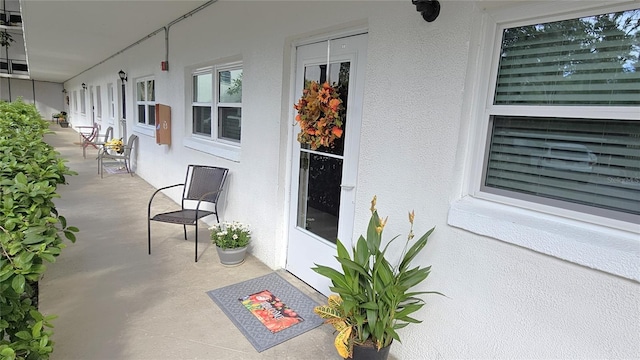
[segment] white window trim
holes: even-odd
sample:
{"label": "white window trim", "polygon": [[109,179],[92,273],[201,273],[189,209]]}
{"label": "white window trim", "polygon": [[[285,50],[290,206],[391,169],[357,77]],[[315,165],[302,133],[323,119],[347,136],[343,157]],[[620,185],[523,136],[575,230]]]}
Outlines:
{"label": "white window trim", "polygon": [[[211,114],[215,119],[215,129],[212,129],[213,134],[212,134],[214,141],[240,147],[240,142],[220,138],[218,132],[220,119],[218,118],[219,114],[219,110],[221,107],[236,108],[242,109],[242,103],[223,103],[219,102],[220,95],[219,93],[220,89],[219,78],[220,71],[235,70],[243,70],[242,62],[225,63],[218,66],[214,66],[213,72],[214,76],[214,95],[212,113],[215,111],[215,115]],[[242,120],[240,120],[241,124],[242,124]],[[240,126],[242,130],[242,125]]]}
{"label": "white window trim", "polygon": [[102,94],[101,96],[102,87],[99,85],[97,85],[95,90],[96,102],[96,118],[100,123],[102,119]]}
{"label": "white window trim", "polygon": [[[191,68],[185,73],[186,81],[186,97],[187,101],[186,112],[185,137],[183,143],[185,147],[236,162],[240,162],[241,154],[241,142],[235,142],[217,138],[218,112],[218,106],[227,106],[223,103],[218,103],[218,72],[222,70],[243,69],[244,72],[242,61],[228,61]],[[193,133],[193,104],[211,105],[212,109],[211,113],[212,119],[212,133],[211,137]],[[193,77],[196,75],[212,73],[212,103],[193,103]],[[242,108],[242,102],[238,107]],[[239,104],[232,104],[236,106]]]}
{"label": "white window trim", "polygon": [[116,113],[115,94],[114,87],[113,83],[108,83],[107,86],[108,107],[109,105],[108,114],[108,123],[110,124],[114,124],[115,120]]}
{"label": "white window trim", "polygon": [[[502,26],[512,27],[530,24],[534,22],[547,22],[591,15],[597,12],[609,12],[637,8],[637,2],[619,1],[605,7],[565,2],[538,4],[487,12],[476,19],[473,28],[482,29],[472,35],[470,58],[465,86],[467,90],[461,129],[470,129],[460,135],[467,143],[465,163],[465,175],[462,186],[461,198],[453,202],[448,215],[448,224],[480,235],[487,236],[585,266],[634,280],[640,282],[640,224],[631,223],[501,196],[480,191],[486,143],[488,136],[489,109],[494,110],[492,103],[497,68],[495,55],[501,47],[498,34]],[[573,112],[570,117],[581,116],[591,118],[595,116],[637,119],[637,115],[629,117],[629,109],[596,107],[590,107],[587,116]],[[553,110],[542,107],[518,107],[522,115],[546,116]],[[551,115],[558,116],[557,108]]]}
{"label": "white window trim", "polygon": [[139,102],[137,99],[137,95],[138,88],[137,84],[140,82],[145,82],[145,90],[146,88],[146,82],[150,80],[154,80],[154,100],[156,97],[156,85],[154,76],[147,76],[145,77],[141,77],[136,79],[133,86],[134,90],[134,95],[133,99],[135,124],[134,131],[138,133],[152,137],[155,137],[155,125],[151,125],[146,122],[149,118],[148,109],[148,105],[155,105],[156,101],[142,101],[146,106],[145,113],[146,111],[146,118],[144,123],[139,122],[138,113],[138,108]]}

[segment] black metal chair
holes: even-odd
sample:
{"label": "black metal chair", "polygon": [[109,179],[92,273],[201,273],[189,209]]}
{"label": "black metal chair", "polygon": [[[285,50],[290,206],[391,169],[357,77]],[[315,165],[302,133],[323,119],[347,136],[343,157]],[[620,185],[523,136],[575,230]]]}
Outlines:
{"label": "black metal chair", "polygon": [[[216,215],[216,221],[219,222],[218,211],[218,202],[228,173],[228,169],[219,167],[200,165],[189,165],[187,171],[184,183],[172,185],[160,188],[154,192],[149,201],[148,208],[148,253],[151,254],[151,221],[156,221],[183,225],[185,241],[187,237],[186,225],[190,225],[195,226],[195,262],[198,262],[198,221],[202,218],[212,215]],[[161,213],[151,216],[152,201],[159,192],[167,189],[181,186],[183,187],[181,209],[174,211]],[[200,209],[203,202],[209,203],[213,205],[213,210],[209,209]]]}

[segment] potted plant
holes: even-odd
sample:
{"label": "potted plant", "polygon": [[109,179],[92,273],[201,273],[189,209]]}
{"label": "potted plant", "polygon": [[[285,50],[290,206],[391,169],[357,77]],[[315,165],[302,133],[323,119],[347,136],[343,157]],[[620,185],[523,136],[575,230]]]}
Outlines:
{"label": "potted plant", "polygon": [[329,296],[327,305],[317,306],[314,310],[338,331],[334,344],[339,354],[344,358],[365,359],[386,359],[393,340],[401,341],[396,331],[410,324],[422,322],[409,316],[423,307],[424,301],[418,295],[433,293],[443,295],[437,292],[417,292],[410,290],[426,279],[430,272],[431,267],[410,267],[410,263],[423,249],[427,243],[428,237],[435,229],[432,228],[414,242],[413,226],[414,212],[409,213],[410,230],[398,262],[394,266],[386,256],[388,248],[399,236],[395,237],[381,249],[382,232],[387,221],[380,218],[376,209],[376,196],[373,197],[371,210],[372,214],[368,226],[366,237],[360,236],[351,254],[338,239],[336,260],[341,264],[342,272],[320,264],[311,269],[330,279],[333,285],[330,290],[338,294]]}
{"label": "potted plant", "polygon": [[120,154],[124,153],[124,144],[122,138],[117,139],[115,138],[104,143],[104,149],[108,151],[112,151],[118,154]]}
{"label": "potted plant", "polygon": [[233,222],[225,222],[214,225],[210,227],[212,243],[216,245],[217,252],[221,262],[224,265],[239,265],[244,262],[248,245],[251,239],[251,231],[248,225],[235,221]]}
{"label": "potted plant", "polygon": [[58,121],[62,128],[67,128],[69,124],[66,119],[67,119],[67,113],[64,111],[60,112],[62,113],[57,114],[58,116]]}

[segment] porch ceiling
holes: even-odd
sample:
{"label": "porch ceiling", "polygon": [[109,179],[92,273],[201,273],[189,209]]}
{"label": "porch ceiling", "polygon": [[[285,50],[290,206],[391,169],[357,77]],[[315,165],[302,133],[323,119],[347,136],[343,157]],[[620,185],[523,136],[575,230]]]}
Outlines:
{"label": "porch ceiling", "polygon": [[86,0],[21,0],[24,32],[31,78],[40,81],[63,82],[78,74],[194,9],[208,1],[204,0]]}
{"label": "porch ceiling", "polygon": [[[171,22],[208,2],[207,0],[21,0],[24,34],[31,78],[40,81],[64,82]],[[531,0],[475,0],[482,2],[483,8],[490,8],[529,1]],[[410,0],[391,0],[407,6],[413,6]],[[444,10],[447,1],[441,1]],[[237,0],[219,0],[222,1],[239,1]]]}

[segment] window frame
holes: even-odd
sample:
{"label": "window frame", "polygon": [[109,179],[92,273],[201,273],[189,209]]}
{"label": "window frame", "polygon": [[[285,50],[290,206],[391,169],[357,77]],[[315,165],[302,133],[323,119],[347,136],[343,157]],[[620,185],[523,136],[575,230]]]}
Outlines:
{"label": "window frame", "polygon": [[113,124],[115,120],[116,115],[115,106],[115,96],[114,87],[113,83],[108,83],[107,86],[108,108],[109,106],[108,115],[108,123]]}
{"label": "window frame", "polygon": [[241,113],[242,114],[242,96],[239,103],[224,103],[220,102],[220,72],[226,71],[241,70],[243,75],[243,68],[241,63],[229,63],[214,67],[214,73],[215,73],[213,98],[214,104],[212,108],[212,118],[215,118],[215,127],[212,122],[212,131],[215,135],[211,134],[215,141],[240,146],[242,138],[242,115],[240,117],[240,139],[237,141],[221,137],[219,133],[220,123],[219,110],[223,108],[239,108]]}
{"label": "window frame", "polygon": [[[155,113],[154,114],[154,123],[150,125],[149,121],[150,107],[153,107],[155,111],[156,101],[156,81],[154,76],[147,76],[145,77],[141,77],[136,79],[134,87],[135,110],[134,111],[136,124],[137,126],[149,129],[155,129]],[[145,100],[138,100],[138,84],[144,81],[145,97],[144,95]],[[154,84],[153,89],[153,100],[148,100],[148,96],[147,91],[148,90],[147,83],[149,81],[153,81]],[[144,122],[141,122],[139,116],[139,111],[138,109],[141,104],[145,107],[145,117]]]}
{"label": "window frame", "polygon": [[[490,32],[492,45],[487,47],[494,50],[485,52],[491,68],[488,78],[485,82],[488,86],[485,94],[480,123],[483,129],[482,143],[478,143],[474,161],[478,166],[473,181],[473,188],[472,195],[485,199],[518,206],[523,206],[561,216],[567,216],[580,220],[588,218],[592,221],[598,219],[597,223],[627,228],[629,216],[622,216],[618,219],[610,216],[613,212],[600,211],[584,212],[584,207],[569,203],[542,198],[538,198],[533,201],[531,196],[520,195],[514,192],[498,191],[487,191],[483,184],[486,167],[486,153],[490,145],[491,135],[491,117],[496,115],[534,117],[548,117],[634,120],[640,120],[638,108],[631,106],[565,106],[555,105],[551,106],[537,105],[495,105],[493,100],[495,95],[503,31],[508,28],[565,20],[604,13],[636,8],[637,4],[633,6],[614,6],[602,8],[586,9],[561,15],[542,17],[532,17],[510,21],[497,21],[494,25],[494,31]],[[606,212],[609,217],[601,216]]]}
{"label": "window frame", "polygon": [[[216,123],[215,116],[213,112],[214,102],[215,96],[216,98],[214,75],[213,77],[215,71],[213,66],[198,69],[192,73],[191,80],[191,103],[190,107],[191,121],[191,135],[195,137],[210,141],[215,141],[214,135],[216,131]],[[209,107],[211,112],[211,132],[208,136],[204,133],[196,133],[193,126],[194,121],[193,116],[194,107]],[[208,102],[201,102],[195,101],[194,97],[196,96],[194,89],[194,80],[196,76],[208,75],[206,74],[210,74],[212,79],[211,86],[211,100]]]}
{"label": "window frame", "polygon": [[640,282],[640,252],[638,252],[640,227],[635,223],[483,191],[481,187],[484,181],[485,152],[490,140],[490,115],[507,115],[545,117],[576,117],[610,119],[637,120],[640,116],[632,114],[633,107],[561,107],[501,105],[493,105],[503,29],[508,28],[577,18],[598,14],[639,8],[638,3],[629,1],[618,1],[605,6],[572,2],[562,2],[551,4],[535,4],[481,11],[471,27],[479,30],[472,33],[465,89],[465,106],[462,114],[461,135],[466,141],[466,146],[460,150],[466,154],[461,165],[465,174],[460,184],[461,188],[460,197],[452,202],[448,216],[448,224],[482,236],[486,236],[575,263],[634,280]]}
{"label": "window frame", "polygon": [[[186,69],[185,74],[186,103],[185,110],[185,120],[186,118],[184,145],[185,147],[200,151],[236,162],[240,161],[242,137],[242,114],[240,121],[241,136],[239,141],[234,141],[219,137],[218,130],[219,119],[218,108],[235,107],[242,109],[242,98],[240,103],[219,103],[219,73],[224,71],[239,70],[244,74],[243,61],[236,58],[226,60],[214,63],[208,63]],[[211,134],[207,135],[206,134],[194,133],[193,114],[193,110],[195,106],[211,106]],[[194,82],[195,76],[203,75],[211,73],[211,89],[212,95],[211,102],[194,102]]]}
{"label": "window frame", "polygon": [[96,119],[99,121],[103,120],[102,119],[102,104],[101,87],[100,85],[96,85],[95,93],[96,99]]}

